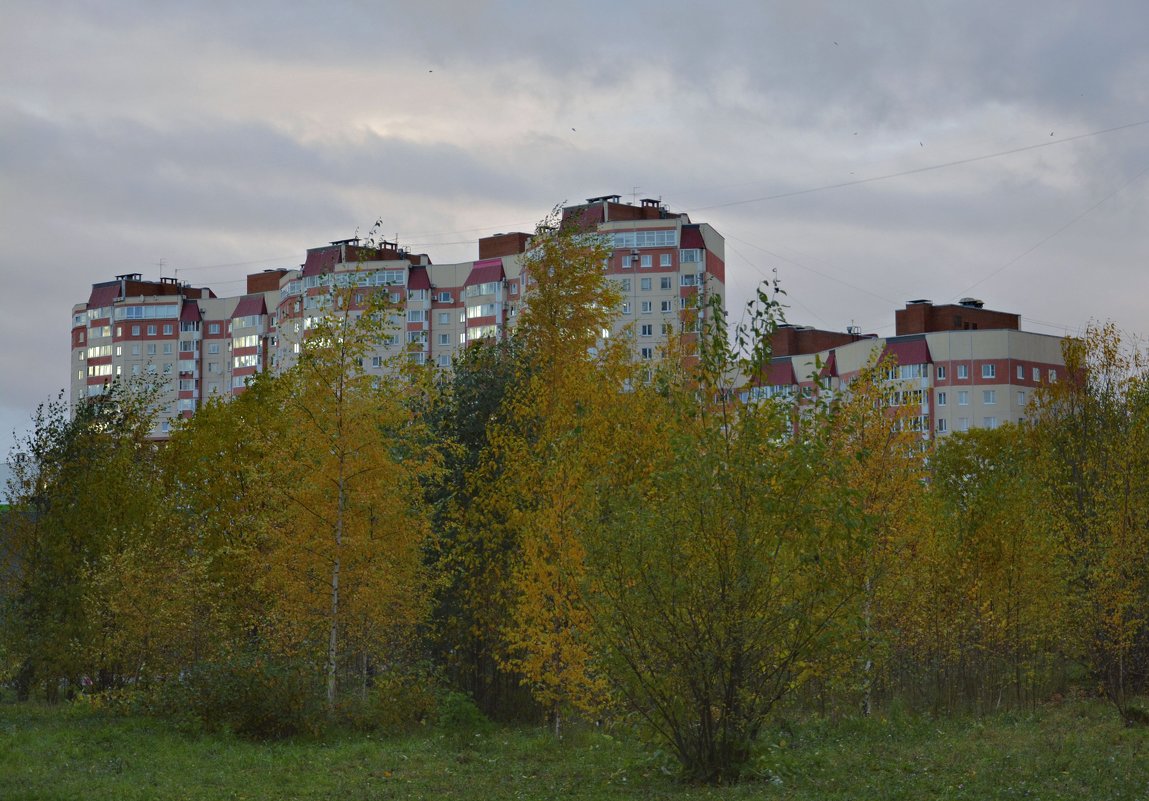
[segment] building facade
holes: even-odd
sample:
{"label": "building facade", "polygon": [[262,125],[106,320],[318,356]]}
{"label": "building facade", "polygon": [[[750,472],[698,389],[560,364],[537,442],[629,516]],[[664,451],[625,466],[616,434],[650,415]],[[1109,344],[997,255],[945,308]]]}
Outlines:
{"label": "building facade", "polygon": [[966,298],[959,303],[936,306],[926,300],[913,300],[895,314],[895,336],[885,338],[853,332],[836,332],[784,326],[775,337],[774,355],[765,375],[757,377],[741,392],[744,399],[799,395],[821,382],[834,390],[843,389],[866,367],[890,356],[895,362],[886,379],[897,384],[893,402],[914,407],[908,423],[926,439],[975,428],[995,428],[1003,424],[1024,422],[1034,390],[1043,384],[1065,379],[1061,337],[1020,331],[1018,315],[984,309],[980,300]]}
{"label": "building facade", "polygon": [[[529,234],[514,232],[479,239],[478,260],[452,264],[434,264],[426,254],[413,254],[388,241],[368,246],[353,238],[310,249],[299,268],[269,270],[249,275],[244,295],[226,297],[167,278],[146,281],[138,274],[126,274],[93,286],[87,302],[73,307],[71,393],[72,404],[101,393],[111,381],[147,376],[158,386],[160,414],[155,436],[165,437],[176,418],[188,417],[210,397],[239,394],[256,373],[288,369],[297,360],[301,342],[315,322],[330,311],[335,289],[345,289],[353,315],[368,307],[375,293],[385,293],[392,315],[390,335],[362,368],[385,376],[395,357],[447,369],[459,350],[480,339],[502,339],[514,326],[519,312],[529,300]],[[580,225],[605,237],[613,250],[603,269],[623,296],[616,324],[609,336],[632,336],[635,359],[655,360],[672,332],[694,337],[689,327],[712,295],[725,296],[724,240],[709,224],[697,224],[650,198],[637,205],[620,202],[619,196],[601,196],[563,210],[562,224]]]}

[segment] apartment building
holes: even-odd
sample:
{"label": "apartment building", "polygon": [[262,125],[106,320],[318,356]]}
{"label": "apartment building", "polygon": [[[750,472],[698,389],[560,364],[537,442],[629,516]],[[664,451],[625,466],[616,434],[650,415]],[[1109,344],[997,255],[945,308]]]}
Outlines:
{"label": "apartment building", "polygon": [[957,304],[936,305],[927,300],[913,300],[895,314],[895,335],[891,337],[784,326],[775,337],[774,355],[767,370],[741,391],[745,400],[779,396],[793,396],[812,388],[818,379],[834,389],[845,388],[860,370],[882,358],[891,357],[897,362],[886,378],[898,384],[894,402],[915,407],[908,424],[928,438],[976,428],[995,428],[1005,423],[1024,422],[1035,389],[1045,383],[1065,379],[1065,369],[1061,348],[1062,337],[1021,331],[1017,314],[985,309],[981,301],[967,297]]}
{"label": "apartment building", "polygon": [[[138,274],[126,274],[93,286],[87,302],[73,307],[71,396],[73,403],[102,392],[110,381],[149,375],[161,389],[157,438],[167,434],[175,418],[190,416],[207,398],[241,393],[255,373],[288,369],[297,359],[303,337],[332,306],[334,289],[348,289],[351,314],[361,313],[375,293],[385,292],[393,313],[391,334],[362,367],[383,377],[396,357],[447,369],[460,349],[477,340],[504,338],[529,298],[529,234],[514,232],[484,237],[478,241],[478,260],[435,265],[426,254],[412,254],[391,241],[367,245],[356,239],[341,240],[308,250],[299,268],[270,270],[249,275],[244,295],[227,297],[168,278],[145,280]],[[603,268],[624,298],[611,336],[632,336],[635,359],[655,360],[673,330],[688,339],[696,335],[690,327],[713,293],[724,299],[725,269],[724,240],[710,225],[693,223],[686,214],[672,212],[654,198],[632,205],[611,194],[563,209],[562,224],[578,225],[607,237],[614,251]]]}

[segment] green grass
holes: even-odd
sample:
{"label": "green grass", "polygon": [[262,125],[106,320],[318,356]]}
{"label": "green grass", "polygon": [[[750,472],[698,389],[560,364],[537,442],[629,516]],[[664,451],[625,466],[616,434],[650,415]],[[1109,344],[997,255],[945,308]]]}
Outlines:
{"label": "green grass", "polygon": [[1033,713],[939,720],[912,717],[795,724],[765,731],[754,764],[754,778],[732,788],[685,787],[666,774],[667,760],[622,737],[581,730],[560,743],[541,730],[500,729],[478,736],[449,735],[433,730],[391,739],[345,734],[323,740],[259,744],[216,735],[188,736],[160,720],[112,717],[74,707],[0,704],[0,799],[373,799],[550,799],[720,798],[729,799],[1149,799],[1149,730],[1122,728],[1113,709],[1095,701],[1073,701]]}

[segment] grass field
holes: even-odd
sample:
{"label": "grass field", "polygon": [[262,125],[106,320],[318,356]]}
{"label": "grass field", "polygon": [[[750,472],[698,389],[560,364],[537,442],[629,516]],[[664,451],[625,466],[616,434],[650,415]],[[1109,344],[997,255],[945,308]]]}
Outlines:
{"label": "grass field", "polygon": [[0,799],[32,799],[460,799],[696,799],[1149,799],[1149,729],[1124,729],[1111,708],[1093,701],[1075,701],[1029,713],[958,719],[902,718],[803,723],[772,728],[764,737],[754,764],[755,777],[731,788],[690,787],[675,782],[665,756],[645,750],[620,733],[577,731],[559,743],[541,729],[499,729],[477,736],[430,730],[409,736],[375,739],[358,734],[313,741],[253,743],[223,736],[185,735],[159,720],[113,717],[73,707],[0,704]]}

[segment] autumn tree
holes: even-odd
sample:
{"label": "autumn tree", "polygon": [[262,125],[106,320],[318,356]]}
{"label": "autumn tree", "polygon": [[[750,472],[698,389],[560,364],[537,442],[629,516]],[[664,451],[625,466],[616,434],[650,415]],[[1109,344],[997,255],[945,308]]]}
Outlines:
{"label": "autumn tree", "polygon": [[613,344],[608,335],[620,299],[601,268],[610,250],[602,238],[564,224],[555,216],[539,225],[524,262],[527,302],[513,334],[522,349],[520,372],[500,411],[498,423],[488,430],[489,448],[476,474],[484,489],[473,511],[473,522],[510,557],[511,615],[501,631],[503,668],[522,674],[538,701],[548,710],[557,733],[564,708],[572,706],[593,707],[601,695],[602,681],[593,668],[593,655],[588,638],[589,618],[578,593],[584,570],[579,526],[592,509],[588,463],[581,455],[579,429],[587,411],[586,402],[599,392],[617,393],[622,385],[612,386],[602,365],[621,362],[627,343]]}
{"label": "autumn tree", "polygon": [[13,475],[9,488],[10,511],[3,544],[3,632],[6,650],[20,665],[16,686],[23,696],[38,685],[48,698],[55,698],[62,679],[74,686],[85,674],[104,687],[122,678],[123,667],[117,651],[109,646],[106,629],[87,601],[104,559],[129,547],[156,523],[155,445],[149,441],[154,417],[153,393],[146,387],[130,387],[114,382],[102,393],[71,407],[61,398],[38,409],[31,429],[12,455]]}
{"label": "autumn tree", "polygon": [[1133,695],[1149,687],[1149,465],[1149,370],[1143,350],[1123,337],[1113,324],[1089,327],[1083,337],[1064,340],[1065,380],[1045,386],[1036,399],[1033,412],[1041,445],[1040,474],[1064,544],[1064,569],[1072,606],[1072,630],[1082,636],[1081,648],[1106,692],[1128,723],[1149,718],[1130,703]]}
{"label": "autumn tree", "polygon": [[833,622],[857,594],[849,574],[863,539],[864,520],[851,494],[831,491],[833,471],[840,466],[832,447],[836,404],[827,397],[802,407],[796,398],[738,404],[732,389],[735,374],[758,374],[769,357],[769,337],[781,315],[776,294],[763,290],[748,326],[735,333],[736,352],[728,344],[720,304],[706,308],[698,359],[669,365],[652,383],[635,385],[625,400],[647,432],[660,432],[632,451],[614,454],[620,481],[611,474],[608,463],[594,489],[601,503],[598,526],[586,528],[587,570],[584,591],[603,665],[617,693],[657,739],[675,752],[688,778],[707,782],[735,781],[749,758],[752,743],[774,705],[800,683]]}
{"label": "autumn tree", "polygon": [[403,395],[410,385],[397,362],[391,375],[382,379],[363,370],[363,364],[386,335],[390,312],[377,292],[364,307],[356,307],[354,290],[331,283],[325,314],[318,318],[303,342],[298,364],[276,378],[275,407],[263,411],[292,421],[289,428],[258,428],[265,491],[278,502],[262,522],[263,565],[254,582],[269,600],[267,635],[280,651],[322,663],[328,709],[334,710],[341,668],[353,670],[363,684],[369,671],[399,655],[425,613],[426,590],[420,551],[428,532],[420,480],[433,466]]}

